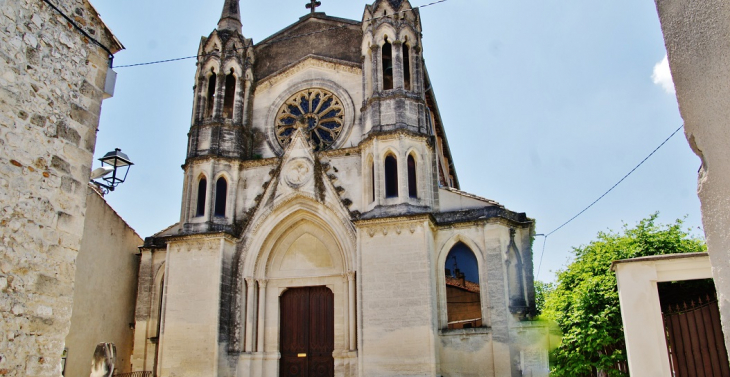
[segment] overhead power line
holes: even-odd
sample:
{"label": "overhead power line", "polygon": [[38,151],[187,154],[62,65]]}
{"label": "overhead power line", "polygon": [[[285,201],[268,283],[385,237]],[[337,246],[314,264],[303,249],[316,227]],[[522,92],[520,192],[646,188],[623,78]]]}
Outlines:
{"label": "overhead power line", "polygon": [[[260,46],[272,44],[295,39],[328,32],[345,28],[351,25],[340,25],[319,30],[307,33],[293,35],[264,42],[257,44]],[[150,65],[172,62],[196,58],[204,57],[211,54],[203,54],[201,55],[197,55],[147,62],[116,66],[115,68],[126,68]],[[370,22],[384,18],[388,18],[398,14],[409,12],[414,10],[428,7],[448,1],[449,0],[441,0],[433,2],[390,14],[372,18],[373,19],[367,20]]]}
{"label": "overhead power line", "polygon": [[90,35],[80,26],[60,9],[54,4],[48,0],[42,0],[58,13],[70,24],[85,37],[89,40],[97,45],[107,52],[109,60],[109,66],[112,67],[113,63],[114,56],[110,49],[103,44],[99,41]]}
{"label": "overhead power line", "polygon": [[539,264],[538,270],[536,276],[536,280],[539,276],[545,249],[545,245],[548,237],[563,228],[581,215],[597,203],[612,191],[635,171],[642,165],[661,148],[676,134],[685,126],[681,125],[647,156],[637,165],[610,188],[594,201],[574,216],[547,234],[539,234],[535,236],[541,236],[545,238]]}

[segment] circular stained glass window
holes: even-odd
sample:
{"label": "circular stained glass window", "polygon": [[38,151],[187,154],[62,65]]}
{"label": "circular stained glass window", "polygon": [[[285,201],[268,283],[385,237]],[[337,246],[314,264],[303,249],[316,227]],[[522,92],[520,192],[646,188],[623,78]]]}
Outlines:
{"label": "circular stained glass window", "polygon": [[307,89],[298,92],[285,101],[277,113],[275,129],[275,135],[279,145],[285,148],[290,142],[295,130],[300,128],[315,151],[325,150],[335,142],[344,128],[344,108],[339,98],[329,91],[321,89]]}

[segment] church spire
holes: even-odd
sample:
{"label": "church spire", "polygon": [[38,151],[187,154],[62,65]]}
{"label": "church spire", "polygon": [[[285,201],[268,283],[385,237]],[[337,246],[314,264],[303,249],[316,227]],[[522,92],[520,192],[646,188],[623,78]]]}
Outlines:
{"label": "church spire", "polygon": [[225,0],[224,6],[220,20],[218,24],[218,30],[228,30],[237,31],[241,32],[242,28],[240,13],[239,0]]}

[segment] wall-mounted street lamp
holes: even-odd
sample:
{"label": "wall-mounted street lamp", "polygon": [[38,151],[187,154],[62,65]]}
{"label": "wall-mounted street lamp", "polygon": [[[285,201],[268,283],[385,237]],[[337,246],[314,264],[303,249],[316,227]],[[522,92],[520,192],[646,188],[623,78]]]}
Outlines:
{"label": "wall-mounted street lamp", "polygon": [[[109,152],[100,159],[102,166],[92,171],[90,178],[91,182],[101,188],[103,188],[109,191],[114,191],[115,187],[124,182],[127,176],[129,169],[133,164],[127,155],[121,152],[121,149],[117,148],[113,151]],[[95,180],[101,178],[104,182],[96,181]]]}

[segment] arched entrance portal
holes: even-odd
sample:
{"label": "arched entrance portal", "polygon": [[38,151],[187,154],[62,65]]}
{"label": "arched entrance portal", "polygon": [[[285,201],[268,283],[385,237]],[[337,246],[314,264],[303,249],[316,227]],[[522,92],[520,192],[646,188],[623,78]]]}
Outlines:
{"label": "arched entrance portal", "polygon": [[239,361],[238,374],[259,377],[298,376],[331,376],[348,377],[356,374],[357,360],[356,343],[356,277],[352,267],[354,236],[349,227],[320,203],[305,198],[292,201],[287,206],[276,211],[258,226],[247,249],[258,251],[245,254],[241,265],[243,284],[240,288],[240,339],[243,346]]}
{"label": "arched entrance portal", "polygon": [[334,377],[334,293],[325,286],[313,287],[291,288],[284,292],[280,297],[280,348],[281,352],[280,367],[280,377]]}

